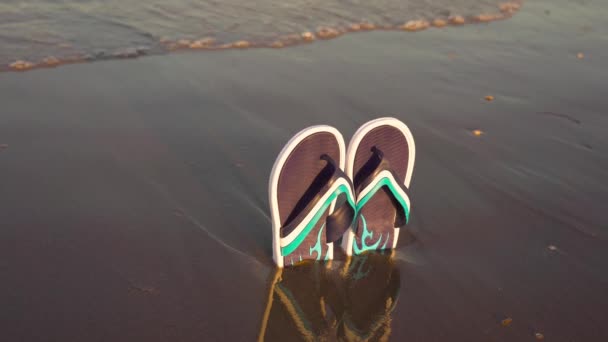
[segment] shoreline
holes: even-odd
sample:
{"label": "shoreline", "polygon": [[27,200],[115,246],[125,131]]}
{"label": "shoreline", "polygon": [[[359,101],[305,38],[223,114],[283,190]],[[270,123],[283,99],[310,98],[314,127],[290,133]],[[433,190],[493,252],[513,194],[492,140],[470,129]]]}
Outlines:
{"label": "shoreline", "polygon": [[[0,67],[0,72],[24,72],[47,68],[53,68],[71,64],[77,64],[108,60],[135,59],[153,55],[160,55],[194,50],[207,51],[241,50],[248,49],[280,49],[312,43],[319,40],[332,40],[350,33],[381,31],[394,31],[417,32],[432,28],[458,27],[465,25],[472,25],[509,19],[521,9],[523,0],[514,0],[499,4],[497,13],[484,13],[477,15],[464,17],[460,15],[427,19],[411,20],[397,25],[377,24],[364,21],[356,23],[351,23],[341,27],[320,26],[314,31],[306,31],[299,34],[292,34],[282,35],[271,41],[259,42],[244,40],[238,40],[231,42],[218,42],[214,37],[206,37],[196,40],[181,39],[175,40],[160,38],[158,47],[137,47],[123,48],[96,57],[88,54],[77,55],[73,57],[59,58],[55,56],[48,56],[37,62],[29,61],[27,59],[17,60]],[[151,54],[151,50],[157,52]]]}

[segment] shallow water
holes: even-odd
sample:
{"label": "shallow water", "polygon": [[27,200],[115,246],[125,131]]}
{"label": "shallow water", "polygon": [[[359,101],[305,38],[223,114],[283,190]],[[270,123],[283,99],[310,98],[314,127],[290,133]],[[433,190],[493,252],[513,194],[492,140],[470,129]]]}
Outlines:
{"label": "shallow water", "polygon": [[[281,46],[295,43],[303,32],[316,32],[322,27],[332,29],[324,32],[332,36],[349,28],[357,30],[360,23],[372,24],[364,27],[393,28],[412,20],[432,20],[438,18],[447,20],[451,17],[459,16],[468,21],[479,21],[479,14],[486,14],[486,20],[510,14],[512,7],[505,7],[505,0],[382,0],[374,1],[352,0],[258,0],[251,2],[240,0],[179,0],[175,1],[97,0],[10,0],[0,3],[0,65],[6,66],[18,60],[34,64],[42,63],[52,65],[63,62],[135,56],[192,46],[207,47],[213,38],[215,47],[244,40],[250,44],[271,44],[279,40]],[[207,39],[202,43],[191,45],[199,39]]]}

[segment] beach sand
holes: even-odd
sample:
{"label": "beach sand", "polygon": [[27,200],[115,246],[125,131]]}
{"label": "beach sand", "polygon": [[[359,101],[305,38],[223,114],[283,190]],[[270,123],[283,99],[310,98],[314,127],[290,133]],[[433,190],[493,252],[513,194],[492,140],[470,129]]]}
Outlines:
{"label": "beach sand", "polygon": [[[276,275],[271,256],[271,225],[268,215],[267,182],[274,158],[291,135],[311,124],[333,124],[348,138],[363,122],[381,116],[394,116],[406,122],[416,139],[417,157],[412,184],[412,218],[392,258],[372,262],[371,282],[389,285],[363,287],[359,295],[371,304],[359,308],[349,264],[342,254],[324,270],[283,271],[284,286],[304,302],[323,301],[321,314],[303,308],[305,314],[331,322],[308,333],[331,340],[345,336],[344,317],[358,317],[364,333],[380,319],[381,335],[396,341],[600,341],[608,339],[608,113],[608,30],[604,24],[608,6],[599,2],[530,0],[513,19],[486,24],[427,30],[423,32],[372,32],[349,34],[334,40],[278,50],[264,49],[190,53],[66,66],[23,73],[0,73],[0,330],[6,341],[252,341],[262,334],[269,340],[309,336],[280,309],[286,296],[272,289]],[[391,308],[369,315],[379,302]]]}

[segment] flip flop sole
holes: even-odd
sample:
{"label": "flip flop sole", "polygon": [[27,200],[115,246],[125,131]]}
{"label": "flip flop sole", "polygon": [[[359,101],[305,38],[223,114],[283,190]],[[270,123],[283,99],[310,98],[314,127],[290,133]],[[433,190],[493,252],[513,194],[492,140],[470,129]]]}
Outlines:
{"label": "flip flop sole", "polygon": [[327,243],[325,232],[325,219],[333,212],[335,205],[335,199],[331,204],[322,214],[316,225],[310,230],[301,234],[294,238],[293,236],[281,237],[280,232],[281,228],[287,224],[303,195],[326,165],[326,162],[320,159],[321,155],[325,154],[334,159],[342,170],[344,168],[345,152],[345,144],[342,136],[335,128],[323,125],[306,128],[295,135],[285,146],[276,160],[271,173],[269,184],[269,200],[272,218],[273,240],[273,258],[278,267],[295,264],[309,259],[318,260],[331,260],[333,256],[333,243]]}
{"label": "flip flop sole", "polygon": [[[346,173],[352,180],[372,155],[372,147],[377,147],[384,153],[384,157],[388,160],[399,181],[404,183],[409,189],[415,160],[415,146],[413,137],[408,127],[399,120],[392,118],[381,118],[369,122],[360,127],[353,136],[348,148],[346,160]],[[387,189],[381,188],[365,205],[359,212],[357,235],[352,228],[344,236],[342,246],[347,255],[360,254],[369,250],[378,250],[395,248],[398,240],[399,228],[394,226],[395,219],[397,214],[395,200]]]}

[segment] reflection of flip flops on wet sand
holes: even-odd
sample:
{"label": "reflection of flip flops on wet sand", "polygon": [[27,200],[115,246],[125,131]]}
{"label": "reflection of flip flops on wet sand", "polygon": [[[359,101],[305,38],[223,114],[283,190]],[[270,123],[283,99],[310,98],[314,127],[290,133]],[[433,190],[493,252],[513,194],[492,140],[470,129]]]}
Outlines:
{"label": "reflection of flip flops on wet sand", "polygon": [[307,341],[328,340],[335,328],[337,322],[326,302],[324,293],[327,284],[325,278],[326,264],[308,262],[299,267],[283,269],[277,268],[271,280],[270,290],[257,341]]}
{"label": "reflection of flip flops on wet sand", "polygon": [[407,126],[399,120],[392,118],[380,118],[369,122],[360,127],[352,138],[348,148],[346,160],[346,173],[353,181],[357,206],[357,223],[347,231],[342,241],[342,246],[347,255],[360,254],[369,250],[391,249],[396,247],[400,227],[406,224],[409,219],[410,207],[409,188],[415,160],[415,146],[413,137]]}
{"label": "reflection of flip flops on wet sand", "polygon": [[[302,130],[289,141],[280,153],[272,169],[269,184],[269,199],[273,230],[273,257],[277,266],[292,265],[308,259],[319,260],[331,260],[333,256],[333,244],[351,225],[355,214],[351,180],[342,172],[345,160],[345,146],[342,135],[333,127],[320,125]],[[337,196],[345,196],[346,199],[340,207],[335,208]]]}
{"label": "reflection of flip flops on wet sand", "polygon": [[391,314],[396,305],[400,290],[400,274],[392,259],[392,252],[372,253],[353,257],[348,259],[343,267],[342,276],[343,282],[341,290],[344,306],[340,312],[341,323],[338,329],[338,335],[342,340],[349,341],[387,340],[391,333]]}
{"label": "reflection of flip flops on wet sand", "polygon": [[391,332],[391,314],[395,307],[400,291],[400,275],[392,257],[394,251],[364,254],[350,258],[334,272],[330,269],[330,263],[320,263],[312,262],[304,263],[298,267],[278,268],[270,275],[269,288],[266,305],[260,326],[258,341],[353,341],[386,340]]}

